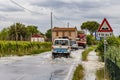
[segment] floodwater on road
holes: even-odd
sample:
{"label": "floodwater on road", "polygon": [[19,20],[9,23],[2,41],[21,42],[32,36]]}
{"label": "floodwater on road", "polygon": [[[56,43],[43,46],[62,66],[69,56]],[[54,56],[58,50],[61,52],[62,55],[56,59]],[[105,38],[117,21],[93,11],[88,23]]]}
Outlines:
{"label": "floodwater on road", "polygon": [[93,51],[89,53],[88,57],[88,61],[84,61],[83,64],[84,69],[85,67],[85,73],[84,71],[85,75],[84,80],[96,80],[97,79],[96,76],[96,71],[104,67],[104,63],[103,62],[99,62],[98,59],[98,55],[97,57],[96,52]]}
{"label": "floodwater on road", "polygon": [[81,48],[80,50],[74,51],[72,51],[71,56],[73,58],[57,58],[53,60],[51,57],[51,52],[47,52],[37,55],[31,56],[15,57],[6,57],[0,58],[0,79],[3,80],[71,80],[73,72],[73,71],[76,66],[77,65],[81,63],[81,54],[83,50]]}

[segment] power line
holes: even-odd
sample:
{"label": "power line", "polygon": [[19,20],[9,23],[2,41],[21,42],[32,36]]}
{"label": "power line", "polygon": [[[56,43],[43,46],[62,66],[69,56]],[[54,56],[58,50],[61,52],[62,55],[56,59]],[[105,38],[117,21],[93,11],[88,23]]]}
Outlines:
{"label": "power line", "polygon": [[60,22],[65,25],[65,23],[58,18],[54,15],[53,15],[55,19],[59,21]]}
{"label": "power line", "polygon": [[[12,3],[18,6],[27,11],[31,13],[35,13],[38,14],[43,15],[42,13],[39,12],[35,12],[31,10],[24,7],[18,3],[13,0],[10,0]],[[57,17],[53,14],[53,17],[58,21],[65,25],[67,24],[62,21]],[[48,14],[43,14],[46,15]]]}
{"label": "power line", "polygon": [[[64,22],[60,20],[62,19],[60,19],[54,15],[53,15],[55,19],[59,21],[61,23],[65,25],[67,25],[68,23],[64,23]],[[69,23],[69,25],[69,26],[72,25],[70,26],[75,27],[73,25]]]}
{"label": "power line", "polygon": [[33,11],[24,7],[16,2],[12,0],[10,0],[12,3],[20,7],[25,10],[30,11],[28,12],[39,14],[44,15],[42,13],[36,12]]}

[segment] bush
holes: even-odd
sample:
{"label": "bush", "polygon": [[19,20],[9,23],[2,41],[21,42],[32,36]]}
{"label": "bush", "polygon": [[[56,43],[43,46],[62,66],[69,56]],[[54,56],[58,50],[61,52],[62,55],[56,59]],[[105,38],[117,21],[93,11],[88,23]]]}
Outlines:
{"label": "bush", "polygon": [[87,44],[90,45],[96,45],[97,44],[97,40],[94,39],[96,38],[91,35],[87,35]]}
{"label": "bush", "polygon": [[[108,51],[108,47],[113,46],[114,46],[118,47],[120,44],[120,43],[118,39],[119,38],[115,38],[114,36],[112,37],[107,38],[107,43],[106,46]],[[99,52],[99,55],[102,61],[104,61],[104,40],[102,39],[99,43],[97,49],[95,50]]]}
{"label": "bush", "polygon": [[107,45],[110,46],[119,46],[120,44],[118,38],[114,37],[111,37],[107,38]]}
{"label": "bush", "polygon": [[111,48],[110,46],[106,54],[106,58],[110,59],[111,61],[115,63],[120,67],[120,46],[116,48],[115,46],[111,46]]}

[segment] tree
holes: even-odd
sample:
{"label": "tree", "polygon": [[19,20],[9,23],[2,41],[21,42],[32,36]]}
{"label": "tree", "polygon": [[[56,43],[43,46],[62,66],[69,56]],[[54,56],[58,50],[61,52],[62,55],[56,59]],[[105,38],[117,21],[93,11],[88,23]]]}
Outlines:
{"label": "tree", "polygon": [[9,38],[8,28],[3,28],[1,32],[0,33],[0,40],[8,40]]}
{"label": "tree", "polygon": [[11,25],[7,28],[4,28],[0,33],[0,40],[22,40],[20,41],[25,40],[30,40],[31,36],[34,34],[38,34],[38,33],[43,35],[44,34],[39,31],[37,26],[31,25],[30,25],[26,27],[24,24],[20,23],[15,23]]}
{"label": "tree", "polygon": [[47,30],[47,32],[45,33],[45,37],[46,36],[48,41],[51,41],[52,39],[51,29]]}
{"label": "tree", "polygon": [[27,30],[31,35],[36,34],[41,32],[39,31],[37,26],[32,25],[28,25],[30,26],[27,26]]}
{"label": "tree", "polygon": [[83,34],[86,33],[82,30],[76,32],[79,34]]}
{"label": "tree", "polygon": [[21,40],[25,39],[25,35],[27,34],[25,25],[21,23],[16,23],[12,25],[8,28],[9,30],[9,35],[11,40]]}
{"label": "tree", "polygon": [[94,32],[98,29],[99,25],[100,24],[95,21],[88,21],[83,23],[82,22],[81,29],[82,29],[88,30],[89,31],[92,36]]}
{"label": "tree", "polygon": [[28,25],[27,28],[27,35],[26,36],[28,41],[32,35],[35,34],[41,34],[41,32],[39,31],[37,26],[32,25]]}

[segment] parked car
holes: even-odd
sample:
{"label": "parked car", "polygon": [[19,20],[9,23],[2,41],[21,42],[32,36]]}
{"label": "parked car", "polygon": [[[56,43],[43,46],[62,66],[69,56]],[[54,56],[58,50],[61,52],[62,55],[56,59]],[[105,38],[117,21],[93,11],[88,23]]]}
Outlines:
{"label": "parked car", "polygon": [[71,46],[71,50],[72,49],[78,50],[78,44],[76,40],[72,40],[70,42]]}

